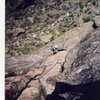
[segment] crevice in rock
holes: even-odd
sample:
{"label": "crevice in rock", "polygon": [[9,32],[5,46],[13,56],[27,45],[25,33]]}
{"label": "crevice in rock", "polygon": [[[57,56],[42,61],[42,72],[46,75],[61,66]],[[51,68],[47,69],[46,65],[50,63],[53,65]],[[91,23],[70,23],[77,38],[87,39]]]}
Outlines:
{"label": "crevice in rock", "polygon": [[97,27],[94,21],[93,22],[93,26],[92,24],[93,29],[97,29]]}
{"label": "crevice in rock", "polygon": [[20,91],[18,95],[15,99],[15,100],[19,99],[18,98],[27,87],[28,85],[33,79],[30,79],[27,83],[25,87]]}
{"label": "crevice in rock", "polygon": [[[41,72],[43,73],[38,74],[31,78],[29,80],[26,85],[21,91],[17,97],[16,96],[15,100],[19,99],[17,98],[20,97],[20,96],[25,89],[27,88],[29,83],[34,80],[35,82],[35,80],[40,80],[36,78],[41,75],[42,75],[45,70],[46,66],[43,71]],[[42,86],[42,83],[39,81],[39,83],[41,83],[40,85]]]}
{"label": "crevice in rock", "polygon": [[[34,76],[35,77],[30,77],[30,79],[27,75],[24,77],[28,78],[28,81],[22,89],[17,91],[17,92],[12,91],[14,90],[6,90],[5,93],[6,97],[5,95],[6,100],[17,100],[25,89],[27,88],[29,83],[34,80],[34,81],[37,80],[36,77],[42,75],[42,74],[45,70],[45,67],[41,73]],[[14,84],[17,86],[15,82]]]}
{"label": "crevice in rock", "polygon": [[76,44],[73,48],[69,50],[64,59],[65,59],[61,66],[61,72],[62,74],[65,68],[64,69],[64,65],[67,61],[67,59],[66,59],[69,53],[71,53],[73,49],[78,45]]}
{"label": "crevice in rock", "polygon": [[[27,83],[25,87],[23,88],[19,94],[15,99],[16,100],[18,99],[18,96],[19,98],[22,93],[27,87],[30,82],[34,80],[34,81],[37,80],[38,80],[39,84],[40,84],[41,90],[40,89],[41,94],[39,95],[42,95],[44,99],[46,98],[47,94],[43,87],[43,86],[40,79],[44,76],[51,70],[53,70],[51,69],[55,67],[54,66],[59,62],[55,62],[57,63],[54,63],[47,71],[45,66],[43,70],[40,74],[38,74],[31,78],[30,79]],[[45,70],[46,70],[46,71],[45,72]]]}

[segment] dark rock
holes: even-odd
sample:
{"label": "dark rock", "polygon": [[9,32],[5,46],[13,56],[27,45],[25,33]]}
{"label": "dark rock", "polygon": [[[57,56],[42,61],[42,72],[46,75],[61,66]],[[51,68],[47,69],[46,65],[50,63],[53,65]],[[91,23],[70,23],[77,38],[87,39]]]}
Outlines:
{"label": "dark rock", "polygon": [[27,85],[29,81],[29,79],[25,77],[21,76],[17,76],[15,77],[16,76],[12,77],[6,78],[5,82],[6,80],[5,87],[5,99],[8,100],[16,100],[23,90]]}
{"label": "dark rock", "polygon": [[17,76],[17,74],[13,71],[9,71],[5,73],[5,78],[15,76]]}

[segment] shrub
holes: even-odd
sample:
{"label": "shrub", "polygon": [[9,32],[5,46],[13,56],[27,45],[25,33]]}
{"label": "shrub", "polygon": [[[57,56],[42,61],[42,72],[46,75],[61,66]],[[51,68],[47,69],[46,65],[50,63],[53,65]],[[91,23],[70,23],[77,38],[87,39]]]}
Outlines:
{"label": "shrub", "polygon": [[55,81],[52,77],[48,77],[46,81],[48,84],[55,85],[56,81],[56,79]]}
{"label": "shrub", "polygon": [[79,2],[80,12],[83,12],[84,8],[84,4],[81,2]]}
{"label": "shrub", "polygon": [[85,16],[84,18],[83,16],[83,21],[84,23],[88,22],[92,20],[91,16]]}
{"label": "shrub", "polygon": [[52,34],[51,39],[49,40],[53,41],[56,37],[56,34],[54,30],[51,34]]}
{"label": "shrub", "polygon": [[39,95],[42,96],[42,94],[45,98],[47,94],[45,87],[41,84],[38,88],[39,92]]}
{"label": "shrub", "polygon": [[95,5],[96,5],[97,1],[98,0],[92,0],[92,4]]}
{"label": "shrub", "polygon": [[73,21],[72,23],[73,27],[77,27],[78,26],[78,22],[77,21]]}
{"label": "shrub", "polygon": [[73,18],[74,16],[73,12],[69,12],[69,17]]}
{"label": "shrub", "polygon": [[36,93],[31,96],[33,96],[32,100],[39,100],[40,96],[40,94],[38,93]]}
{"label": "shrub", "polygon": [[65,33],[66,31],[66,29],[64,29],[63,28],[62,33]]}
{"label": "shrub", "polygon": [[33,94],[32,97],[33,95],[33,99],[31,100],[41,100],[42,95],[44,97],[46,97],[47,93],[45,87],[43,85],[39,85],[38,89],[38,93]]}

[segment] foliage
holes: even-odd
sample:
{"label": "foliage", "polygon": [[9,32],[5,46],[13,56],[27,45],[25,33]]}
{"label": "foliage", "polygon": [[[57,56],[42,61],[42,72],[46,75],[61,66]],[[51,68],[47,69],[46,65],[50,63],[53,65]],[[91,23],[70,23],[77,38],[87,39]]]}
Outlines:
{"label": "foliage", "polygon": [[92,20],[91,16],[85,16],[84,18],[83,16],[83,21],[84,23],[88,22]]}
{"label": "foliage", "polygon": [[73,23],[72,21],[73,27],[77,27],[78,26],[78,22],[77,21],[73,21]]}
{"label": "foliage", "polygon": [[56,37],[56,34],[54,30],[51,34],[52,34],[51,39],[49,40],[53,41]]}
{"label": "foliage", "polygon": [[46,81],[48,84],[55,85],[57,80],[59,77],[57,76],[53,76],[55,77],[48,77]]}
{"label": "foliage", "polygon": [[42,95],[43,96],[46,96],[47,94],[45,87],[43,85],[39,85],[38,89],[38,93],[36,93],[31,96],[33,96],[33,100],[41,100]]}
{"label": "foliage", "polygon": [[74,16],[73,12],[70,11],[69,13],[69,17],[73,18]]}
{"label": "foliage", "polygon": [[66,31],[66,29],[64,29],[63,28],[62,33],[65,33]]}
{"label": "foliage", "polygon": [[33,99],[31,100],[38,100],[40,97],[39,93],[36,93],[32,95],[33,97]]}
{"label": "foliage", "polygon": [[81,2],[79,2],[80,12],[83,12],[84,8],[84,4]]}
{"label": "foliage", "polygon": [[95,5],[96,5],[97,1],[98,0],[92,0],[92,4]]}

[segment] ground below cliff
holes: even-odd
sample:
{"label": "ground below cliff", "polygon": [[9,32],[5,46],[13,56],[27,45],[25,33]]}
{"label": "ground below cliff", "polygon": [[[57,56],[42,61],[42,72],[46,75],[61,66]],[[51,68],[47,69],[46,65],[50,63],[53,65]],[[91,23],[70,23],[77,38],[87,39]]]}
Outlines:
{"label": "ground below cliff", "polygon": [[42,0],[30,0],[32,1],[26,0],[6,0],[6,54],[8,54],[10,56],[20,55],[32,53],[34,51],[40,48],[63,34],[67,31],[75,27],[81,26],[83,23],[91,21],[95,16],[99,16],[100,14],[100,1],[98,0],[50,0],[46,1]]}

